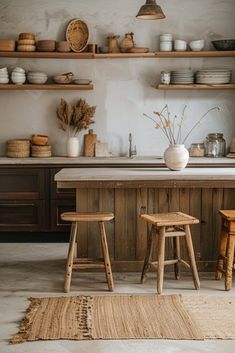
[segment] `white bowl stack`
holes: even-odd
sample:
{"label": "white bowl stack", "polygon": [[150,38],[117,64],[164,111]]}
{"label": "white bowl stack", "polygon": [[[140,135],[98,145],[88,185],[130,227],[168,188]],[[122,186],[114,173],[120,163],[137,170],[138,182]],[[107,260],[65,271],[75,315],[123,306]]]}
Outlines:
{"label": "white bowl stack", "polygon": [[17,67],[12,71],[11,76],[11,81],[15,84],[22,84],[24,83],[26,79],[25,70],[23,68]]}
{"label": "white bowl stack", "polygon": [[181,84],[185,85],[186,84],[190,84],[194,83],[194,74],[192,70],[190,69],[181,69],[179,70],[171,71],[171,83],[174,84]]}
{"label": "white bowl stack", "polygon": [[162,34],[160,37],[160,51],[172,51],[173,39],[172,34]]}
{"label": "white bowl stack", "polygon": [[27,74],[27,79],[29,83],[34,84],[45,84],[47,80],[47,74],[43,72],[29,71]]}
{"label": "white bowl stack", "polygon": [[174,50],[177,51],[186,51],[187,49],[187,42],[184,40],[183,40],[178,39],[174,40]]}
{"label": "white bowl stack", "polygon": [[2,67],[4,68],[0,68],[0,84],[7,84],[9,81],[9,76],[8,71],[6,67]]}
{"label": "white bowl stack", "polygon": [[203,40],[193,40],[195,41],[191,41],[189,44],[190,49],[193,51],[199,51],[203,50],[205,43],[205,41]]}
{"label": "white bowl stack", "polygon": [[196,72],[196,83],[201,84],[227,84],[231,82],[232,72],[231,70],[227,69],[203,69],[205,70],[200,70]]}

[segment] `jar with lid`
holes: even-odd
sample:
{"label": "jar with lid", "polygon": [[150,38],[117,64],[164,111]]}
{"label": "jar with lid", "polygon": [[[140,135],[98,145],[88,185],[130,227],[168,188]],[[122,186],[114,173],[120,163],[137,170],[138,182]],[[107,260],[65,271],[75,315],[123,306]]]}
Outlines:
{"label": "jar with lid", "polygon": [[226,147],[226,143],[224,138],[223,137],[223,133],[209,133],[207,137],[206,138],[205,144],[206,156],[209,157],[224,157],[225,155]]}
{"label": "jar with lid", "polygon": [[190,157],[204,157],[205,155],[205,148],[204,143],[192,143],[190,147]]}

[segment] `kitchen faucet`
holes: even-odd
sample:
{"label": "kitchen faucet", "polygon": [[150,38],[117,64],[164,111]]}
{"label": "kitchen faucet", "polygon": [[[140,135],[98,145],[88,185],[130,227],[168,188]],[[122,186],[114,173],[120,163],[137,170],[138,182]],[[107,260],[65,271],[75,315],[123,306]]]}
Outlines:
{"label": "kitchen faucet", "polygon": [[135,145],[133,149],[132,144],[132,135],[133,134],[129,133],[129,158],[131,158],[135,155],[137,154],[136,145]]}

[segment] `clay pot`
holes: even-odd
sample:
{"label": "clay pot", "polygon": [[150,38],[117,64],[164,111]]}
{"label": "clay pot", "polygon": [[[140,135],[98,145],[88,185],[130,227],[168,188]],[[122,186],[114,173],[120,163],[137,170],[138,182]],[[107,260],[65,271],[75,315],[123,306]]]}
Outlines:
{"label": "clay pot", "polygon": [[108,46],[109,50],[108,48],[109,53],[120,53],[119,45],[118,42],[118,38],[121,37],[117,35],[113,35],[108,37],[107,36],[108,42]]}
{"label": "clay pot", "polygon": [[186,166],[188,162],[189,158],[189,153],[187,149],[185,148],[183,144],[170,144],[169,146],[164,153],[164,160],[167,167],[172,170],[178,171],[183,170]]}

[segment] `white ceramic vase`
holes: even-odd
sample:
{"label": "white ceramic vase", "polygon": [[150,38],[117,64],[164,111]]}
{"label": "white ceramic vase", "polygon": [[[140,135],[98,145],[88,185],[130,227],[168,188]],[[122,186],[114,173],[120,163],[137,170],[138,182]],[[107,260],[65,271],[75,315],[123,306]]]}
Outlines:
{"label": "white ceramic vase", "polygon": [[77,137],[69,137],[67,141],[67,156],[70,157],[75,157],[79,156],[79,141]]}
{"label": "white ceramic vase", "polygon": [[189,153],[188,151],[183,144],[170,144],[168,148],[165,150],[164,155],[164,160],[166,165],[169,169],[178,171],[183,170],[186,166],[188,162],[189,158]]}

